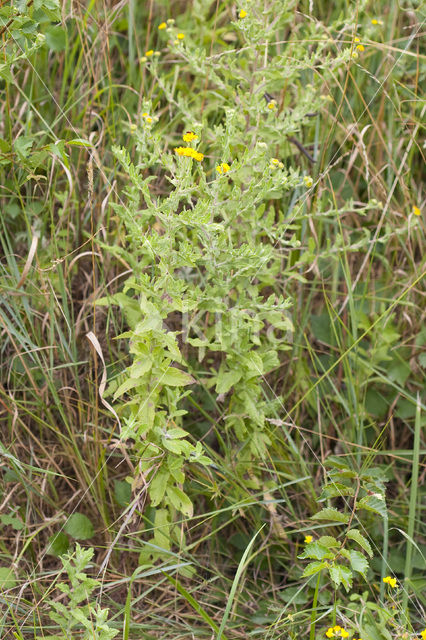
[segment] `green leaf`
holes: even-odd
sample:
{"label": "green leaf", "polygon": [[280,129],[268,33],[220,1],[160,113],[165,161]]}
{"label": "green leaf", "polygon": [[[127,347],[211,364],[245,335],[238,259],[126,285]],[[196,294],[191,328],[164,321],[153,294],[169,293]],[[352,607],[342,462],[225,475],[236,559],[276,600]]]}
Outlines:
{"label": "green leaf", "polygon": [[359,500],[356,505],[358,509],[364,509],[378,514],[385,518],[387,517],[387,510],[386,503],[385,499],[374,495],[368,495]]}
{"label": "green leaf", "polygon": [[321,536],[318,540],[318,542],[322,545],[327,547],[330,548],[340,547],[341,543],[332,536]]}
{"label": "green leaf", "polygon": [[323,501],[329,498],[344,496],[354,496],[354,488],[345,485],[337,482],[333,482],[328,484],[324,486],[319,500]]}
{"label": "green leaf", "polygon": [[193,506],[191,501],[187,495],[181,490],[178,487],[170,486],[165,490],[170,501],[175,508],[179,511],[185,515],[189,517],[193,515]]}
{"label": "green leaf", "polygon": [[335,556],[331,553],[327,547],[320,544],[320,543],[316,541],[307,544],[302,554],[299,555],[298,558],[302,559],[306,558],[318,560],[322,560],[326,558],[331,559]]}
{"label": "green leaf", "polygon": [[115,480],[114,483],[114,495],[115,499],[120,506],[125,507],[130,503],[131,499],[131,485],[125,480],[121,481]]}
{"label": "green leaf", "polygon": [[165,372],[160,374],[159,379],[159,384],[170,386],[185,386],[191,384],[195,382],[193,378],[187,373],[181,370],[174,367],[170,366]]}
{"label": "green leaf", "polygon": [[67,535],[61,531],[51,536],[48,541],[48,545],[46,550],[46,554],[58,557],[64,555],[68,551],[69,545],[69,541]]}
{"label": "green leaf", "polygon": [[353,540],[359,544],[367,553],[370,557],[373,557],[373,552],[370,544],[368,540],[356,529],[351,529],[346,535],[349,539]]}
{"label": "green leaf", "polygon": [[150,483],[149,488],[149,493],[151,501],[151,505],[155,507],[160,504],[164,496],[170,476],[168,472],[163,471],[159,471],[154,477]]}
{"label": "green leaf", "polygon": [[76,138],[66,142],[66,144],[73,146],[80,147],[89,148],[93,148],[94,145],[89,141],[82,138]]}
{"label": "green leaf", "polygon": [[366,579],[366,573],[369,567],[368,562],[365,557],[361,552],[354,550],[349,550],[350,558],[350,563],[353,571],[360,573]]}
{"label": "green leaf", "polygon": [[66,35],[66,31],[59,25],[53,25],[46,28],[45,33],[47,46],[52,50],[58,52],[65,50],[67,40]]}
{"label": "green leaf", "polygon": [[334,565],[329,568],[330,577],[336,586],[337,587],[343,584],[347,593],[352,586],[353,575],[350,569],[342,565]]}
{"label": "green leaf", "polygon": [[11,568],[5,567],[0,567],[0,590],[4,590],[13,588],[16,584],[16,580],[13,573]]}
{"label": "green leaf", "polygon": [[345,524],[349,522],[349,515],[343,513],[334,508],[329,507],[323,509],[312,517],[313,520],[328,520]]}
{"label": "green leaf", "polygon": [[7,526],[7,525],[11,526],[14,530],[19,531],[17,530],[22,530],[24,526],[23,522],[18,518],[9,514],[4,514],[0,516],[0,521],[3,525]]}
{"label": "green leaf", "polygon": [[315,561],[316,562],[309,563],[305,569],[302,575],[302,577],[306,577],[311,576],[315,574],[328,567],[328,563]]}
{"label": "green leaf", "polygon": [[88,517],[83,514],[76,512],[70,516],[66,523],[64,527],[64,531],[73,538],[77,540],[84,540],[92,538],[94,535],[94,529],[92,524]]}
{"label": "green leaf", "polygon": [[242,371],[233,370],[220,374],[216,384],[215,390],[217,394],[223,393],[227,393],[232,387],[235,384],[241,379],[242,375]]}

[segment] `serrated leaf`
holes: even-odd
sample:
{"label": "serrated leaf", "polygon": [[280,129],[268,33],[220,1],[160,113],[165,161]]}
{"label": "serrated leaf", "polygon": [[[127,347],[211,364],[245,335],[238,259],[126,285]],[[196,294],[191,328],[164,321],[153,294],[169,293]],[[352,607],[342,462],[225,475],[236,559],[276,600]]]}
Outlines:
{"label": "serrated leaf", "polygon": [[340,547],[341,543],[332,536],[321,536],[318,540],[318,542],[322,545],[327,547],[330,548]]}
{"label": "serrated leaf", "polygon": [[302,577],[307,577],[315,574],[328,567],[328,564],[324,562],[320,562],[316,561],[317,562],[312,562],[308,564],[304,571],[302,575]]}
{"label": "serrated leaf", "polygon": [[316,520],[329,520],[331,521],[345,524],[349,522],[349,515],[343,513],[332,507],[328,507],[323,509],[319,512],[314,515],[311,519]]}
{"label": "serrated leaf", "polygon": [[361,574],[366,579],[366,573],[369,567],[368,562],[365,557],[361,552],[354,550],[349,550],[350,558],[350,562],[352,570],[357,572]]}
{"label": "serrated leaf", "polygon": [[343,584],[347,593],[352,586],[353,575],[350,569],[342,565],[334,565],[329,568],[330,577],[336,586],[337,587]]}
{"label": "serrated leaf", "polygon": [[94,536],[94,529],[92,524],[88,517],[81,513],[76,512],[70,516],[64,527],[64,531],[73,538],[77,540],[84,540],[89,539]]}
{"label": "serrated leaf", "polygon": [[321,494],[320,501],[326,500],[326,499],[335,497],[346,496],[354,496],[354,488],[350,487],[338,482],[333,482],[325,485]]}
{"label": "serrated leaf", "polygon": [[329,548],[320,544],[320,543],[316,541],[314,542],[308,543],[304,549],[303,553],[298,556],[298,558],[303,559],[307,558],[315,560],[322,560],[326,558],[331,559],[334,557],[334,554],[330,553]]}
{"label": "serrated leaf", "polygon": [[385,518],[387,517],[387,511],[386,502],[384,498],[380,498],[373,495],[373,496],[368,495],[359,500],[356,505],[358,509],[365,509],[378,514]]}
{"label": "serrated leaf", "polygon": [[373,552],[370,544],[368,540],[356,529],[352,529],[346,534],[348,538],[355,541],[366,551],[370,558],[373,557]]}

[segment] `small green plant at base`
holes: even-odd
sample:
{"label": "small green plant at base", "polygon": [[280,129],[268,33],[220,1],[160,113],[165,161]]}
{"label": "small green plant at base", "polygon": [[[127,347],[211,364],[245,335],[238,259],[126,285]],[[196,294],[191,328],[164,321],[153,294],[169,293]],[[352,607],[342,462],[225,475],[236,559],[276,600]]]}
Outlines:
{"label": "small green plant at base", "polygon": [[52,620],[60,626],[63,640],[72,640],[77,632],[81,640],[109,640],[113,638],[119,633],[118,629],[111,628],[108,624],[108,609],[103,609],[97,604],[91,601],[94,591],[100,587],[101,581],[88,577],[86,571],[93,557],[94,552],[92,548],[84,549],[76,542],[75,551],[61,557],[64,571],[67,573],[69,582],[59,582],[56,586],[66,597],[66,603],[50,600],[51,611],[49,615]]}

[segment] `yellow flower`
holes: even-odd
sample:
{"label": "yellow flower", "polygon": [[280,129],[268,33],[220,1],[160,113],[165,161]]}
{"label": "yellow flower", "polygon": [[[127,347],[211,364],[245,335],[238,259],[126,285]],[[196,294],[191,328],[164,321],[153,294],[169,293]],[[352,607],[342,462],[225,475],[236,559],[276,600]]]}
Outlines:
{"label": "yellow flower", "polygon": [[275,100],[271,100],[268,104],[267,107],[268,109],[273,110],[273,111],[277,109],[277,104]]}
{"label": "yellow flower", "polygon": [[383,582],[389,584],[391,588],[396,588],[398,585],[396,578],[394,578],[390,576],[385,576],[387,577],[383,578]]}
{"label": "yellow flower", "polygon": [[308,188],[312,187],[313,183],[313,181],[312,177],[308,176],[304,176],[303,179],[305,186]]}
{"label": "yellow flower", "polygon": [[329,638],[333,638],[334,637],[334,633],[333,628],[329,627],[331,628],[327,628],[329,629],[327,630],[325,635]]}
{"label": "yellow flower", "polygon": [[420,637],[421,635],[422,640],[426,640],[426,628],[420,632]]}
{"label": "yellow flower", "polygon": [[371,20],[371,24],[374,25],[379,25],[383,24],[382,21],[379,20],[375,18]]}
{"label": "yellow flower", "polygon": [[183,136],[183,140],[186,142],[190,142],[193,140],[199,139],[198,138],[198,136],[191,131],[187,131]]}
{"label": "yellow flower", "polygon": [[366,49],[365,48],[364,45],[360,44],[358,45],[357,45],[356,49],[362,52]]}
{"label": "yellow flower", "polygon": [[223,174],[227,173],[230,169],[230,168],[229,164],[225,163],[221,163],[220,165],[216,166],[216,172],[217,170],[219,174]]}
{"label": "yellow flower", "polygon": [[271,158],[271,164],[276,165],[280,164],[279,163],[279,160],[276,158]]}
{"label": "yellow flower", "polygon": [[239,13],[239,18],[242,19],[246,17],[247,16],[247,12],[245,10],[241,10]]}
{"label": "yellow flower", "polygon": [[178,33],[177,35],[177,39],[179,40],[183,40],[185,38],[185,34],[183,33]]}
{"label": "yellow flower", "polygon": [[337,624],[334,628],[333,626],[333,632],[335,633],[339,633],[337,632],[341,631],[342,628],[338,625]]}
{"label": "yellow flower", "polygon": [[[412,213],[417,216],[420,216],[421,214],[421,210],[417,206],[413,206]],[[423,639],[426,640],[426,637]]]}
{"label": "yellow flower", "polygon": [[357,59],[359,56],[359,54],[355,51],[353,51],[351,55],[351,56],[353,59]]}
{"label": "yellow flower", "polygon": [[162,22],[158,27],[159,30],[163,30],[166,29],[167,25],[167,23],[166,22]]}
{"label": "yellow flower", "polygon": [[145,118],[145,119],[147,123],[152,123],[152,117],[148,116]]}
{"label": "yellow flower", "polygon": [[178,155],[183,156],[190,157],[200,162],[203,160],[204,156],[203,154],[190,147],[176,147],[178,148],[174,148],[174,150]]}
{"label": "yellow flower", "polygon": [[150,57],[154,54],[154,50],[151,49],[151,50],[146,51],[145,54],[146,57]]}
{"label": "yellow flower", "polygon": [[348,638],[349,634],[345,629],[341,629],[340,634],[342,638]]}
{"label": "yellow flower", "polygon": [[308,544],[312,542],[313,540],[313,536],[311,535],[307,535],[304,540],[304,542]]}
{"label": "yellow flower", "polygon": [[360,38],[359,37],[355,37],[354,40],[354,42],[358,42],[359,43],[360,42]]}

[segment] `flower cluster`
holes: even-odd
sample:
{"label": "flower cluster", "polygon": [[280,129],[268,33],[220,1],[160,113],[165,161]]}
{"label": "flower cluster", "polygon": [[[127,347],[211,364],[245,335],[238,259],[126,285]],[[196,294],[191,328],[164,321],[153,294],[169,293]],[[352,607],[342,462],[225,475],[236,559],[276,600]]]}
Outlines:
{"label": "flower cluster", "polygon": [[198,136],[191,131],[187,131],[182,137],[184,141],[188,143],[194,140],[198,139]]}
{"label": "flower cluster", "polygon": [[[328,628],[325,635],[329,638],[339,637],[344,638],[348,638],[349,634],[346,630],[338,625],[336,625],[336,626]],[[362,639],[357,639],[360,640]]]}
{"label": "flower cluster", "polygon": [[144,112],[142,115],[146,123],[151,124],[153,121],[153,117],[148,114],[150,113]]}
{"label": "flower cluster", "polygon": [[223,174],[227,173],[230,169],[230,165],[224,162],[219,165],[216,166],[216,170],[219,174]]}
{"label": "flower cluster", "polygon": [[174,148],[174,150],[178,155],[183,156],[190,157],[194,159],[199,162],[203,161],[204,156],[203,154],[190,147],[178,147]]}
{"label": "flower cluster", "polygon": [[284,165],[279,159],[275,158],[271,158],[270,163],[272,168],[278,167],[282,169],[283,167],[284,169]]}
{"label": "flower cluster", "polygon": [[304,176],[303,179],[305,186],[308,188],[312,187],[313,183],[313,181],[312,177],[308,176]]}
{"label": "flower cluster", "polygon": [[398,586],[397,579],[390,576],[385,576],[387,577],[383,578],[383,582],[386,584],[389,584],[390,587],[395,588]]}

